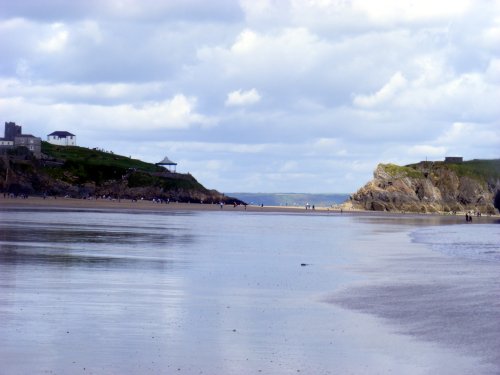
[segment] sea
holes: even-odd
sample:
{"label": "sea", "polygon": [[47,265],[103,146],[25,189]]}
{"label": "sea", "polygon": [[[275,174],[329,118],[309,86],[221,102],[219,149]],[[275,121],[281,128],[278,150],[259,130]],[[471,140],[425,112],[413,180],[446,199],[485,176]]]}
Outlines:
{"label": "sea", "polygon": [[329,194],[294,193],[236,193],[227,193],[226,196],[234,197],[242,201],[252,205],[301,207],[305,207],[307,205],[321,207],[329,207],[339,205],[349,200],[350,195],[345,193]]}
{"label": "sea", "polygon": [[0,208],[0,374],[408,374],[500,374],[500,226],[496,218],[481,217],[469,224],[460,216],[401,215],[323,211],[297,213],[234,211],[143,211],[25,208]]}

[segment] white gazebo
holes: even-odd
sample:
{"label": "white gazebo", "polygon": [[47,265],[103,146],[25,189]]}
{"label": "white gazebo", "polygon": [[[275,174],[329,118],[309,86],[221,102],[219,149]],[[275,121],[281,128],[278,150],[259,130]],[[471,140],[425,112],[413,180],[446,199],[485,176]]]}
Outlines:
{"label": "white gazebo", "polygon": [[165,167],[169,172],[171,172],[175,173],[176,171],[176,169],[177,163],[171,161],[166,155],[163,160],[157,163],[156,164],[156,165]]}

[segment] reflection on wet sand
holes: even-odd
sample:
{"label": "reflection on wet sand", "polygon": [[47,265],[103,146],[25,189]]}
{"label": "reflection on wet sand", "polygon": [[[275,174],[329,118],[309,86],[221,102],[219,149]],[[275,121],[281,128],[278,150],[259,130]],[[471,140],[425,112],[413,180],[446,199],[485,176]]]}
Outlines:
{"label": "reflection on wet sand", "polygon": [[454,374],[497,374],[500,366],[494,350],[498,345],[497,266],[446,256],[421,244],[412,243],[408,234],[416,228],[442,227],[443,222],[418,218],[362,216],[240,212],[133,212],[50,210],[4,210],[0,209],[0,373],[12,374],[51,373],[135,374],[139,373],[280,374],[294,373],[319,374],[355,373]]}

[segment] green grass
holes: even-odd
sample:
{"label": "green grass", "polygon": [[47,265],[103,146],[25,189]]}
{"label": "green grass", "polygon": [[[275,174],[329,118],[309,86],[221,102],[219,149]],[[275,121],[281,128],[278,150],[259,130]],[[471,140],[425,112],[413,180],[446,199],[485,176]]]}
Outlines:
{"label": "green grass", "polygon": [[465,161],[461,163],[446,163],[442,161],[424,162],[408,165],[407,167],[419,169],[431,170],[447,169],[453,171],[460,177],[468,177],[485,182],[490,179],[500,179],[500,159],[473,159],[475,160]]}
{"label": "green grass", "polygon": [[132,188],[137,187],[142,187],[147,186],[164,188],[162,189],[166,190],[205,190],[205,188],[200,184],[190,175],[183,175],[173,178],[157,176],[148,173],[140,172],[134,172],[129,175],[128,180],[128,187]]}
{"label": "green grass", "polygon": [[138,160],[115,154],[87,148],[74,146],[61,146],[53,145],[47,142],[42,142],[42,153],[63,163],[61,167],[47,167],[43,170],[53,178],[59,179],[74,184],[80,184],[92,182],[99,186],[109,181],[121,181],[126,177],[128,188],[145,187],[158,187],[166,190],[185,190],[206,191],[204,187],[190,175],[180,174],[169,176],[157,175],[166,172],[164,168]]}
{"label": "green grass", "polygon": [[115,154],[87,148],[75,146],[59,146],[51,144],[47,142],[42,142],[42,152],[51,158],[63,160],[71,164],[71,162],[99,167],[112,168],[118,169],[123,172],[129,169],[134,169],[150,172],[159,172],[163,170],[162,168],[150,163],[143,162],[143,161]]}
{"label": "green grass", "polygon": [[59,146],[51,144],[47,142],[42,142],[42,153],[50,157],[64,162],[62,168],[46,168],[46,171],[51,177],[60,179],[72,183],[79,183],[94,182],[98,185],[110,180],[119,180],[132,170],[145,172],[147,173],[162,172],[162,168],[152,164],[107,152],[75,146]]}
{"label": "green grass", "polygon": [[402,178],[406,177],[415,178],[422,178],[423,176],[422,172],[418,170],[411,166],[400,166],[393,164],[383,164],[382,166],[387,173],[396,178]]}
{"label": "green grass", "polygon": [[483,180],[491,178],[496,179],[500,178],[500,159],[482,160],[475,159],[473,160],[467,161],[460,164],[444,164],[449,168],[457,173],[457,175],[461,177],[464,176]]}

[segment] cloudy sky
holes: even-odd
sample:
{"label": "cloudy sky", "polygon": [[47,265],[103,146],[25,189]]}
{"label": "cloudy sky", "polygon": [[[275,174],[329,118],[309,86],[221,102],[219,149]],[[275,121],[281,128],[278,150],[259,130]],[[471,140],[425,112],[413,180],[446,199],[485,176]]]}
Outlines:
{"label": "cloudy sky", "polygon": [[66,130],[76,134],[79,146],[98,147],[154,163],[166,156],[179,163],[178,172],[191,172],[204,186],[227,192],[352,192],[370,179],[377,162],[411,163],[426,159],[439,160],[448,155],[469,158],[500,158],[500,1],[475,0],[209,0],[0,0],[0,121],[15,121],[23,126],[23,131],[42,137],[55,130]]}

